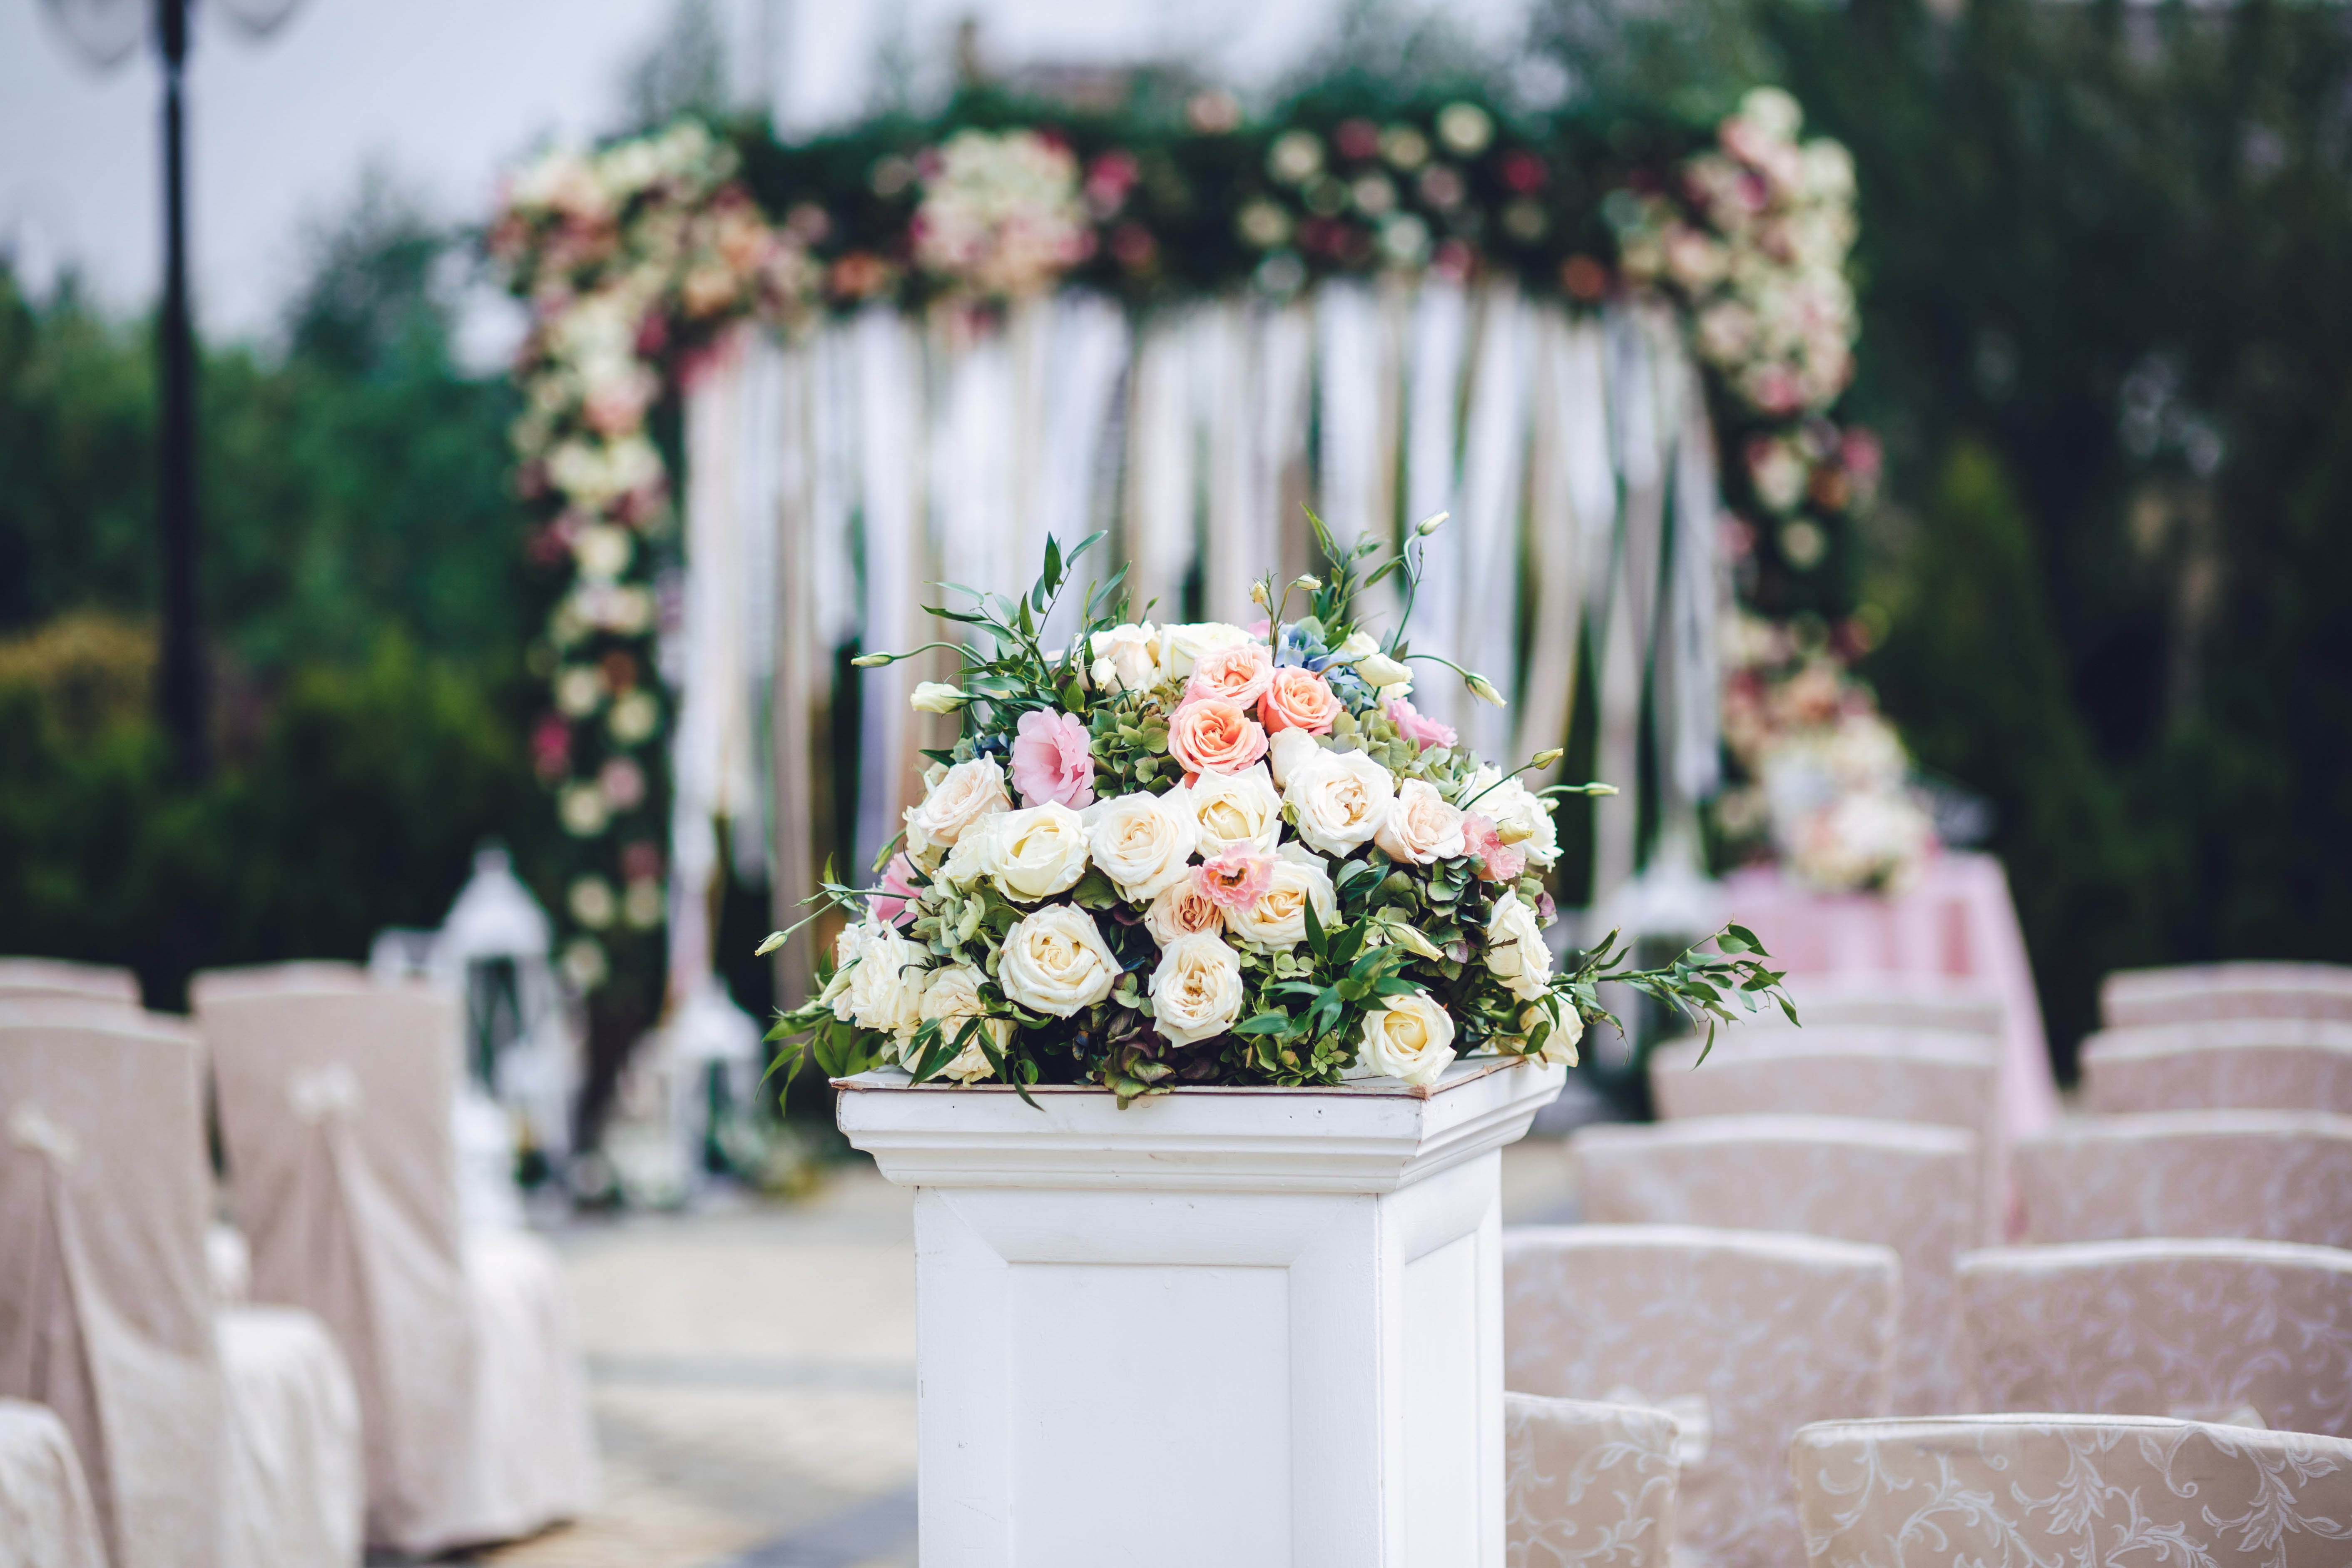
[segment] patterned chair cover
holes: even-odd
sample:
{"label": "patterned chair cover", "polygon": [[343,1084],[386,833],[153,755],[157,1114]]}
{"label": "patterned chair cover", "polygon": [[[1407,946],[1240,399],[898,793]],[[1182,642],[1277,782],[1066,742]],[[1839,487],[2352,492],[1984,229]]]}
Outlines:
{"label": "patterned chair cover", "polygon": [[362,1489],[357,1404],[348,1371],[317,1323],[300,1315],[216,1307],[205,1258],[205,1225],[213,1183],[204,1141],[198,1047],[187,1033],[126,1008],[79,1003],[0,1004],[0,1255],[15,1266],[0,1272],[0,1393],[52,1407],[74,1439],[112,1568],[306,1568],[359,1562]]}
{"label": "patterned chair cover", "polygon": [[0,1568],[106,1568],[106,1558],[94,1510],[70,1435],[54,1412],[37,1405],[0,1398]]}
{"label": "patterned chair cover", "polygon": [[2352,1558],[2352,1443],[2335,1438],[2143,1417],[2026,1415],[1823,1423],[1799,1432],[1789,1454],[1811,1563],[1821,1568],[2337,1568]]}
{"label": "patterned chair cover", "polygon": [[221,1123],[237,1219],[250,1244],[253,1299],[301,1306],[321,1318],[354,1368],[366,1436],[369,1542],[416,1555],[527,1534],[585,1509],[594,1490],[593,1439],[568,1295],[553,1254],[528,1234],[467,1230],[459,1223],[451,1110],[459,1065],[460,1023],[456,998],[423,984],[377,984],[353,966],[314,963],[199,974],[191,986],[199,1023],[215,1058]]}
{"label": "patterned chair cover", "polygon": [[1801,1030],[1768,1030],[1721,1041],[1700,1067],[1700,1042],[1692,1040],[1660,1046],[1651,1054],[1647,1072],[1654,1102],[1662,1120],[1765,1113],[1850,1117],[1960,1128],[1975,1135],[1981,1158],[1978,1237],[1994,1243],[2007,1237],[2006,1140],[2000,1112],[2000,1047],[1979,1037],[1938,1031],[1809,1026]]}
{"label": "patterned chair cover", "polygon": [[[1889,1404],[1900,1266],[1890,1248],[1801,1237],[1681,1226],[1582,1226],[1505,1228],[1506,1387],[1521,1392],[1704,1413],[1688,1417],[1675,1511],[1676,1557],[1721,1568],[1775,1568],[1795,1561],[1798,1524],[1784,1467],[1788,1442],[1798,1426],[1840,1414],[1883,1413]],[[1692,1425],[1705,1428],[1704,1453],[1691,1453]]]}
{"label": "patterned chair cover", "polygon": [[1507,1474],[1507,1563],[1509,1568],[1667,1568],[1671,1555],[1677,1470],[1677,1431],[1673,1417],[1657,1410],[1510,1392],[1504,1395]]}
{"label": "patterned chair cover", "polygon": [[1961,1261],[1963,1342],[1973,1388],[1972,1408],[1997,1411],[2056,1410],[2252,1423],[2275,1428],[2352,1437],[2352,1252],[2273,1242],[2212,1240],[2150,1240],[1984,1250]]}
{"label": "patterned chair cover", "polygon": [[2019,1143],[2014,1154],[2015,1177],[2024,1216],[2023,1240],[2039,1243],[2163,1237],[2233,1237],[2352,1247],[2352,1118],[2318,1112],[2234,1111],[2163,1112],[2076,1120]]}
{"label": "patterned chair cover", "polygon": [[1969,1131],[1923,1124],[1822,1117],[1710,1117],[1649,1126],[1598,1126],[1581,1130],[1570,1141],[1585,1220],[1597,1223],[1676,1224],[1790,1232],[1891,1247],[1901,1259],[1903,1292],[1893,1400],[1897,1413],[1937,1413],[1958,1408],[1956,1260],[1978,1235],[1977,1144]]}
{"label": "patterned chair cover", "polygon": [[93,1001],[136,1008],[140,1004],[141,993],[136,976],[128,969],[38,958],[0,958],[0,1001],[58,998]]}
{"label": "patterned chair cover", "polygon": [[2289,1018],[2244,1020],[2104,1031],[2085,1039],[2081,1056],[2084,1107],[2102,1115],[2178,1110],[2239,1109],[2315,1110],[2352,1113],[2352,1023]]}
{"label": "patterned chair cover", "polygon": [[2102,1020],[2108,1027],[2137,1027],[2250,1018],[2306,1018],[2352,1022],[2352,966],[2318,963],[2229,963],[2116,972],[2105,977],[2101,996]]}

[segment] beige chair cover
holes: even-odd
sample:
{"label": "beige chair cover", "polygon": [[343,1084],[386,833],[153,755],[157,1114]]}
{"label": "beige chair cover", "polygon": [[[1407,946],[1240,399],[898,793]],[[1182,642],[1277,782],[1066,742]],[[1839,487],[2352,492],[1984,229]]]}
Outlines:
{"label": "beige chair cover", "polygon": [[55,1413],[41,1405],[0,1398],[0,1568],[106,1568],[106,1559],[95,1512],[71,1437]]}
{"label": "beige chair cover", "polygon": [[[191,1036],[131,1012],[66,1022],[76,1009],[21,1005],[0,1008],[0,1256],[24,1264],[0,1279],[0,1392],[53,1407],[74,1438],[113,1568],[306,1568],[358,1562],[361,1493],[354,1483],[359,1437],[348,1373],[314,1323],[263,1335],[245,1331],[235,1312],[216,1314],[204,1242],[212,1179],[203,1140],[197,1048]],[[306,1451],[306,1485],[272,1485],[269,1454],[299,1444]]]}
{"label": "beige chair cover", "polygon": [[0,1001],[58,998],[86,1000],[137,1008],[142,994],[135,974],[126,969],[38,958],[0,958]]}
{"label": "beige chair cover", "polygon": [[1979,1193],[1975,1137],[1958,1129],[1842,1117],[1710,1117],[1650,1126],[1591,1127],[1570,1140],[1585,1220],[1599,1223],[1664,1223],[1791,1232],[1892,1247],[1902,1262],[1902,1309],[1894,1394],[1895,1411],[1934,1414],[1957,1408],[1955,1261],[1978,1236]]}
{"label": "beige chair cover", "polygon": [[2018,1144],[2013,1160],[2028,1242],[2070,1242],[2149,1237],[2233,1237],[2352,1247],[2352,1118],[2315,1112],[2209,1111],[2156,1113],[2073,1121]]}
{"label": "beige chair cover", "polygon": [[1506,1386],[1519,1392],[1704,1412],[1705,1452],[1684,1454],[1675,1504],[1675,1552],[1722,1568],[1790,1564],[1798,1552],[1796,1517],[1784,1467],[1789,1437],[1807,1421],[1885,1412],[1890,1394],[1900,1266],[1890,1248],[1801,1237],[1673,1226],[1582,1226],[1505,1229]]}
{"label": "beige chair cover", "polygon": [[[1790,974],[1784,984],[1806,1030],[1857,1028],[1957,1033],[1983,1037],[1998,1045],[2004,1034],[2005,1019],[2001,995],[1990,989],[1951,982],[1853,974]],[[1742,1020],[1737,1027],[1742,1038],[1759,1028],[1790,1028],[1784,1015],[1774,1008]]]}
{"label": "beige chair cover", "polygon": [[2252,1423],[2277,1428],[2352,1437],[2352,1252],[2273,1242],[2210,1240],[2152,1240],[1985,1250],[1962,1259],[1963,1336],[1974,1394],[1970,1407],[1994,1411],[2061,1410]]}
{"label": "beige chair cover", "polygon": [[1763,1113],[1825,1115],[1957,1127],[1975,1134],[1981,1159],[1980,1239],[1993,1243],[2007,1238],[2009,1201],[2005,1162],[2007,1141],[2001,1117],[2000,1047],[1984,1037],[1940,1031],[1811,1026],[1721,1038],[1701,1066],[1698,1040],[1660,1046],[1648,1059],[1648,1081],[1661,1119]]}
{"label": "beige chair cover", "polygon": [[2084,1102],[2095,1114],[2118,1114],[2175,1110],[2245,1109],[2314,1110],[2352,1113],[2352,1023],[2289,1018],[2242,1020],[2105,1031],[2087,1037],[2082,1050]]}
{"label": "beige chair cover", "polygon": [[524,1235],[472,1239],[459,1226],[451,1114],[459,1059],[459,1016],[454,997],[422,984],[377,984],[352,965],[305,964],[197,975],[191,994],[215,1062],[220,1117],[238,1221],[251,1246],[253,1299],[304,1306],[324,1321],[355,1373],[365,1435],[369,1541],[417,1553],[523,1535],[583,1510],[593,1494],[593,1457],[583,1376],[561,1271],[543,1245]]}
{"label": "beige chair cover", "polygon": [[1510,1392],[1504,1395],[1507,1474],[1507,1568],[1667,1568],[1672,1549],[1678,1432],[1672,1417],[1657,1410]]}
{"label": "beige chair cover", "polygon": [[2183,1023],[2255,1018],[2309,1018],[2352,1022],[2352,966],[2318,963],[2231,963],[2117,972],[2106,976],[2102,987],[2102,1018],[2108,1027],[2161,1026]]}
{"label": "beige chair cover", "polygon": [[1821,1568],[2340,1568],[2352,1558],[2352,1444],[2340,1439],[2140,1417],[2019,1415],[1822,1424],[1800,1432],[1789,1453],[1811,1562]]}

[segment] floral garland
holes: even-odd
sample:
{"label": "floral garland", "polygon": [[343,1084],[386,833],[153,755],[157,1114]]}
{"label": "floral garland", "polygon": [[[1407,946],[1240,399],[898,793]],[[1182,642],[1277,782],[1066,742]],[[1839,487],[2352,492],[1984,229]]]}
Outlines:
{"label": "floral garland", "polygon": [[[1037,635],[1096,534],[1066,556],[1048,540],[1043,574],[1028,595],[931,612],[970,628],[957,683],[923,683],[911,697],[918,710],[961,715],[960,740],[932,759],[924,800],[905,812],[904,845],[872,889],[829,883],[812,902],[849,915],[816,995],[775,1025],[792,1074],[811,1058],[829,1076],[897,1064],[922,1081],[1099,1084],[1128,1100],[1187,1084],[1326,1085],[1354,1075],[1431,1084],[1459,1057],[1478,1052],[1572,1064],[1603,982],[1625,982],[1712,1026],[1786,1000],[1752,935],[1734,925],[1663,970],[1622,971],[1612,936],[1558,967],[1542,931],[1556,917],[1541,877],[1559,855],[1550,796],[1607,786],[1526,787],[1519,775],[1557,764],[1556,750],[1506,773],[1468,752],[1450,729],[1416,712],[1403,621],[1379,641],[1353,617],[1358,589],[1400,575],[1408,616],[1427,526],[1382,563],[1375,541],[1342,550],[1316,524],[1328,575],[1253,587],[1268,617],[1254,627],[1129,622],[1118,575],[1084,594],[1082,625],[1066,647],[1045,647]],[[1472,694],[1499,703],[1491,683],[1465,671]],[[1307,613],[1282,618],[1295,595]]]}

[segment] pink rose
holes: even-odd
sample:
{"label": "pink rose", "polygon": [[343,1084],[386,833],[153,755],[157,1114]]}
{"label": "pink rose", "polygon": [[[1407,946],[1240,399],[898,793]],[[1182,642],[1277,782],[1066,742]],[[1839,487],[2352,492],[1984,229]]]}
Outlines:
{"label": "pink rose", "polygon": [[1170,752],[1192,773],[1234,773],[1252,766],[1265,756],[1268,744],[1266,732],[1239,704],[1218,698],[1202,698],[1182,703],[1169,719]]}
{"label": "pink rose", "polygon": [[1209,697],[1222,699],[1246,709],[1258,701],[1275,677],[1271,655],[1265,644],[1255,641],[1213,648],[1197,658],[1186,689],[1185,701]]}
{"label": "pink rose", "polygon": [[1504,843],[1495,822],[1482,814],[1470,811],[1464,817],[1462,825],[1467,854],[1480,861],[1480,878],[1489,881],[1514,881],[1525,869],[1525,853]]}
{"label": "pink rose", "polygon": [[1390,700],[1385,709],[1386,715],[1402,736],[1414,742],[1423,749],[1455,747],[1459,740],[1454,728],[1427,716],[1420,714],[1407,700],[1400,698]]}
{"label": "pink rose", "polygon": [[881,879],[882,893],[869,897],[869,909],[874,917],[886,924],[898,925],[904,923],[911,915],[910,904],[919,892],[914,882],[915,868],[908,855],[902,851],[895,856],[886,868]]}
{"label": "pink rose", "polygon": [[1022,715],[1011,748],[1011,774],[1025,806],[1034,807],[1051,802],[1075,809],[1092,805],[1094,770],[1087,728],[1075,715],[1033,710]]}
{"label": "pink rose", "polygon": [[1342,706],[1323,676],[1299,667],[1288,667],[1276,670],[1258,704],[1258,711],[1269,732],[1296,728],[1316,735],[1328,733]]}
{"label": "pink rose", "polygon": [[1274,857],[1253,852],[1248,847],[1235,846],[1193,868],[1193,885],[1201,894],[1220,909],[1249,910],[1270,889],[1275,866]]}

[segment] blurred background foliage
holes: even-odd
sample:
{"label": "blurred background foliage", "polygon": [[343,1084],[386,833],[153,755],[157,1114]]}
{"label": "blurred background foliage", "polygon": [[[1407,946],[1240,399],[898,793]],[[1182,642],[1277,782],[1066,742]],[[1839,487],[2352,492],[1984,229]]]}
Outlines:
{"label": "blurred background foliage", "polygon": [[[1883,636],[1864,668],[1926,764],[1991,800],[2063,1069],[2093,1017],[2097,976],[2116,965],[2237,956],[2343,958],[2352,900],[2352,573],[2343,565],[2352,465],[2352,12],[2326,5],[1817,0],[1548,0],[1527,47],[1484,67],[1455,40],[1356,11],[1316,73],[1492,75],[1506,96],[1712,118],[1759,80],[1780,81],[1857,157],[1862,190],[1863,374],[1847,407],[1887,439],[1891,495],[1867,532],[1857,622]],[[273,346],[215,345],[204,368],[205,584],[226,766],[203,792],[175,790],[146,701],[152,658],[152,352],[145,325],[104,320],[68,283],[34,301],[0,273],[0,948],[135,963],[167,1005],[193,964],[361,952],[380,925],[437,921],[482,837],[512,841],[526,872],[550,826],[521,742],[536,699],[524,663],[544,605],[505,480],[511,391],[452,362],[453,303],[476,252],[376,175],[310,241],[309,271]],[[684,67],[635,84],[647,106],[694,95]],[[761,923],[748,895],[730,926]]]}

